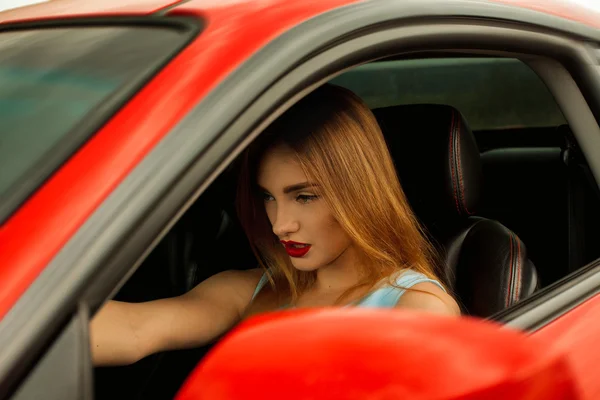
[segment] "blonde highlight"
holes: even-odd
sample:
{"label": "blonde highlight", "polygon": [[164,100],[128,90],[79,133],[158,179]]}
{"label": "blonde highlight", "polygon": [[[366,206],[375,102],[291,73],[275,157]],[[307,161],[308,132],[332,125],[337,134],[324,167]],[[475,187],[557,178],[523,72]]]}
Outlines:
{"label": "blonde highlight", "polygon": [[261,266],[268,272],[272,290],[282,299],[294,302],[315,282],[316,272],[305,272],[295,269],[272,231],[262,205],[255,192],[256,167],[265,151],[279,144],[285,144],[293,149],[302,168],[309,180],[319,184],[322,194],[334,217],[359,250],[362,280],[342,294],[337,302],[341,302],[357,291],[367,292],[379,282],[404,269],[411,269],[441,282],[437,269],[437,257],[412,211],[401,187],[390,152],[374,115],[358,96],[348,90],[332,85],[325,85],[303,99],[268,128],[261,140],[253,144],[245,153],[238,188],[237,206],[240,219]]}

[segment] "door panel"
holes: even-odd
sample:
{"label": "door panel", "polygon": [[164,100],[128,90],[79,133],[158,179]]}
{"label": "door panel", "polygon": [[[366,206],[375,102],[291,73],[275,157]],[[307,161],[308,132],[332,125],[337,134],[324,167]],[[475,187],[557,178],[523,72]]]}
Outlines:
{"label": "door panel", "polygon": [[597,365],[600,358],[600,348],[597,343],[600,332],[600,295],[596,295],[590,299],[539,330],[533,333],[533,337],[540,337],[552,344],[554,350],[567,354],[570,365],[577,380],[584,399],[600,399],[600,380]]}
{"label": "door panel", "polygon": [[43,356],[31,372],[25,379],[11,398],[13,400],[29,400],[33,399],[56,400],[81,400],[92,399],[91,384],[91,374],[92,368],[89,347],[88,320],[86,312],[80,311],[71,320]]}

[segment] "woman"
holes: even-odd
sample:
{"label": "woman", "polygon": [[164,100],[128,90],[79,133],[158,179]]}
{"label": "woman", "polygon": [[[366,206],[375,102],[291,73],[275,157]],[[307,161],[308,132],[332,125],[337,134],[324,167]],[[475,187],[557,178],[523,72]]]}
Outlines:
{"label": "woman", "polygon": [[92,355],[95,365],[115,365],[132,363],[157,351],[200,346],[209,343],[241,320],[256,313],[292,307],[359,306],[409,308],[451,315],[460,315],[458,306],[435,274],[433,251],[425,239],[401,189],[390,154],[375,118],[366,105],[351,92],[336,86],[325,85],[306,97],[271,125],[243,155],[237,200],[239,217],[262,268],[243,271],[225,271],[206,280],[189,292],[179,297],[135,304],[110,301],[91,322]]}

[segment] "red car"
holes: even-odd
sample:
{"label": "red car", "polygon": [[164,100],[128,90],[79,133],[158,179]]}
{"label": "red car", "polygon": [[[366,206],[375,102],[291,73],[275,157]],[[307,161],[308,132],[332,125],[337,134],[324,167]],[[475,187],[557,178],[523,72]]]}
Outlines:
{"label": "red car", "polygon": [[[0,14],[0,399],[153,399],[230,398],[568,398],[600,398],[599,348],[600,318],[600,233],[597,222],[600,217],[600,13],[560,1],[392,0],[355,1],[351,0],[162,0],[94,1],[57,0]],[[376,113],[396,159],[398,172],[417,215],[429,228],[444,250],[453,278],[452,286],[468,317],[452,320],[396,311],[333,310],[272,314],[242,324],[204,358],[207,348],[156,354],[125,368],[92,368],[89,352],[88,322],[107,299],[142,301],[181,294],[221,270],[255,265],[232,208],[236,157],[278,114],[325,81],[347,87],[363,98]],[[458,214],[439,221],[435,200],[448,198],[448,178]],[[473,227],[482,222],[500,227],[502,234],[494,238]],[[469,125],[448,125],[443,117],[448,110]],[[427,134],[441,130],[447,136],[439,143]],[[434,175],[444,161],[445,176]]]}

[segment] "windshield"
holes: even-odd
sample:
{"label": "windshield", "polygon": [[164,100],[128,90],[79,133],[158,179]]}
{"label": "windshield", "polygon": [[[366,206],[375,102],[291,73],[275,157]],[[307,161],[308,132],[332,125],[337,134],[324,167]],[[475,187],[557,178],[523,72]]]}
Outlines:
{"label": "windshield", "polygon": [[149,75],[157,70],[188,39],[181,31],[159,27],[78,27],[0,32],[0,172],[0,208],[0,221],[5,216],[7,203],[19,203],[86,140],[124,101],[131,96]]}

